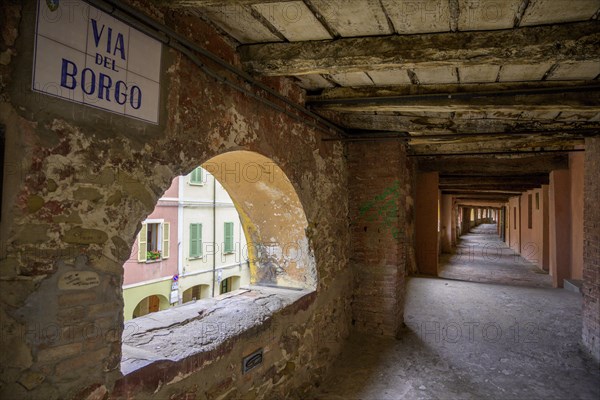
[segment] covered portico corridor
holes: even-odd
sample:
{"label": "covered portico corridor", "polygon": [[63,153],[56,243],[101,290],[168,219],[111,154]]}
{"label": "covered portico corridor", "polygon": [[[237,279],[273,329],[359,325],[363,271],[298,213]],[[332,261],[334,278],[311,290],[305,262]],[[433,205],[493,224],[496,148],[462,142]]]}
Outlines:
{"label": "covered portico corridor", "polygon": [[581,293],[553,288],[552,277],[533,260],[527,260],[503,241],[499,228],[492,214],[479,211],[472,213],[483,217],[458,237],[451,251],[440,255],[436,277],[414,276],[407,280],[403,327],[396,338],[353,333],[331,373],[320,386],[318,400],[364,399],[542,399],[597,399],[600,395],[600,372],[593,362],[579,350],[583,299]]}
{"label": "covered portico corridor", "polygon": [[404,314],[406,326],[399,340],[366,334],[352,336],[328,378],[321,386],[319,400],[373,399],[381,400],[421,399],[598,399],[600,395],[600,372],[578,349],[578,342],[581,335],[581,295],[564,290],[457,281],[435,278],[413,277],[408,280],[406,304]]}
{"label": "covered portico corridor", "polygon": [[460,237],[458,244],[452,253],[441,254],[438,270],[438,276],[449,279],[487,283],[497,283],[509,285],[518,285],[534,287],[552,288],[552,282],[548,273],[542,270],[534,263],[522,257],[503,242],[497,233],[497,224],[481,224]]}
{"label": "covered portico corridor", "polygon": [[2,155],[0,237],[0,399],[63,400],[199,400],[600,399],[600,9],[600,0],[7,0],[0,3],[0,151]]}

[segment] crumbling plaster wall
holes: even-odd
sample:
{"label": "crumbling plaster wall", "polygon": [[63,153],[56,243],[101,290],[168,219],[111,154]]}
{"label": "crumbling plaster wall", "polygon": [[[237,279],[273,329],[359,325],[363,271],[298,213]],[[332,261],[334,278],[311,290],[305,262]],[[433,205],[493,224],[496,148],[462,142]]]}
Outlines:
{"label": "crumbling plaster wall", "polygon": [[[214,81],[175,51],[164,48],[160,123],[157,127],[30,92],[33,44],[34,2],[3,2],[1,9],[2,42],[0,46],[1,99],[0,118],[7,135],[2,212],[2,259],[0,263],[0,313],[2,328],[2,371],[0,391],[2,397],[52,399],[121,397],[126,391],[140,398],[215,398],[221,392],[234,399],[243,395],[239,388],[244,387],[250,397],[282,398],[295,392],[297,397],[319,381],[338,351],[350,324],[349,299],[352,281],[348,267],[348,220],[346,164],[341,143],[320,141],[322,133]],[[218,350],[185,367],[188,374],[166,381],[160,379],[161,368],[151,369],[146,379],[129,380],[122,378],[119,368],[123,324],[121,287],[123,276],[123,262],[127,259],[141,222],[173,179],[214,156],[234,149],[258,152],[278,164],[295,187],[308,221],[307,235],[316,261],[318,280],[317,291],[299,304],[278,314],[252,333],[252,349],[248,348],[243,334]],[[234,49],[211,28],[194,18],[162,13],[148,4],[136,3],[137,7],[177,29],[226,60],[239,65]],[[265,365],[242,377],[233,355],[263,346],[273,349],[272,365]],[[93,278],[87,290],[60,290],[61,278],[73,271],[86,271]],[[268,83],[287,96],[301,102],[304,94],[285,79],[268,79]],[[272,325],[285,326],[272,336]]]}

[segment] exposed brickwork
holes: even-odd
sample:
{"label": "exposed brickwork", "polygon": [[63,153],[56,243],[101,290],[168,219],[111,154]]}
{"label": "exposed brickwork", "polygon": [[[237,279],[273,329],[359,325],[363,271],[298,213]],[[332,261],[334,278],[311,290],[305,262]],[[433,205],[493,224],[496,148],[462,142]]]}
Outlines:
{"label": "exposed brickwork", "polygon": [[[11,65],[1,65],[2,87],[0,110],[0,123],[6,127],[7,161],[2,224],[2,259],[0,263],[0,316],[2,335],[0,398],[62,399],[81,398],[129,398],[203,398],[229,393],[231,397],[304,398],[311,384],[318,383],[338,353],[350,325],[351,274],[348,268],[347,181],[343,144],[321,141],[322,133],[210,78],[177,52],[164,48],[160,125],[152,126],[56,99],[35,97],[31,92],[31,49],[36,2],[16,2],[1,13],[3,36],[0,51],[11,49]],[[281,315],[274,315],[249,336],[216,349],[190,368],[168,362],[170,371],[188,371],[165,386],[165,363],[157,363],[143,379],[123,379],[119,370],[123,324],[122,296],[123,262],[129,257],[138,227],[175,176],[187,173],[210,158],[232,150],[256,151],[277,163],[292,183],[308,220],[307,237],[316,262],[319,290],[308,297],[311,302],[296,304]],[[208,25],[173,12],[167,21],[173,28],[196,39],[228,61],[237,64],[235,50]],[[92,271],[98,279],[97,285],[81,291],[60,289],[60,278],[72,271]],[[241,357],[261,347],[269,347],[268,369],[241,377]],[[264,80],[289,97],[300,102],[305,94],[287,79]],[[135,2],[143,11],[161,20],[162,14],[147,2]],[[278,340],[273,340],[269,323],[278,325]]]}
{"label": "exposed brickwork", "polygon": [[583,308],[583,321],[582,338],[584,346],[596,360],[600,362],[600,206],[600,138],[585,138],[585,150],[584,217],[584,232],[583,293],[584,297]]}
{"label": "exposed brickwork", "polygon": [[348,152],[351,230],[352,236],[351,265],[354,273],[355,289],[353,300],[353,323],[357,329],[375,334],[396,335],[403,322],[403,307],[404,289],[407,261],[407,248],[412,246],[413,238],[407,234],[407,216],[412,208],[412,198],[411,171],[407,166],[406,150],[402,144],[380,143],[358,143],[349,145]]}

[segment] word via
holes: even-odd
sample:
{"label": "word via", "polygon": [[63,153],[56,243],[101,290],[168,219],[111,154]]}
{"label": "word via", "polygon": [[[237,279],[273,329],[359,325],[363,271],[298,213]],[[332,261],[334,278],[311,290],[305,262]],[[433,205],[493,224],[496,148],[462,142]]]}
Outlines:
{"label": "word via", "polygon": [[[115,38],[113,35],[113,28],[107,27],[107,36],[104,36],[106,40],[106,52],[114,57],[118,54],[122,60],[126,60],[125,53],[125,40],[122,33],[117,33]],[[118,72],[116,68],[116,60],[110,57],[103,56],[99,53],[96,53],[95,60],[96,64]],[[91,19],[94,41],[97,49],[99,47],[105,28],[104,24],[99,31],[96,19]]]}

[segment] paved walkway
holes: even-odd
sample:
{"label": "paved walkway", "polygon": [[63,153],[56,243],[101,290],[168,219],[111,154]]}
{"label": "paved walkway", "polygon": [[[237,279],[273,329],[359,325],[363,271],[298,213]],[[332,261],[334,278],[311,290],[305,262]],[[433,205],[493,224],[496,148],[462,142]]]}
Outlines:
{"label": "paved walkway", "polygon": [[475,228],[468,234],[462,236],[454,254],[442,254],[438,270],[438,275],[443,278],[476,282],[495,283],[536,287],[552,287],[551,277],[544,271],[540,269],[537,265],[526,260],[507,246],[496,233],[496,224],[482,224]]}
{"label": "paved walkway", "polygon": [[405,311],[406,330],[399,340],[371,335],[353,335],[350,339],[328,378],[320,385],[318,394],[311,398],[323,400],[362,399],[368,400],[431,399],[513,399],[517,400],[532,399],[583,399],[598,400],[600,396],[600,372],[597,366],[583,356],[579,346],[581,334],[581,295],[561,289],[538,288],[469,282],[429,278],[409,278],[407,285],[407,295]]}

